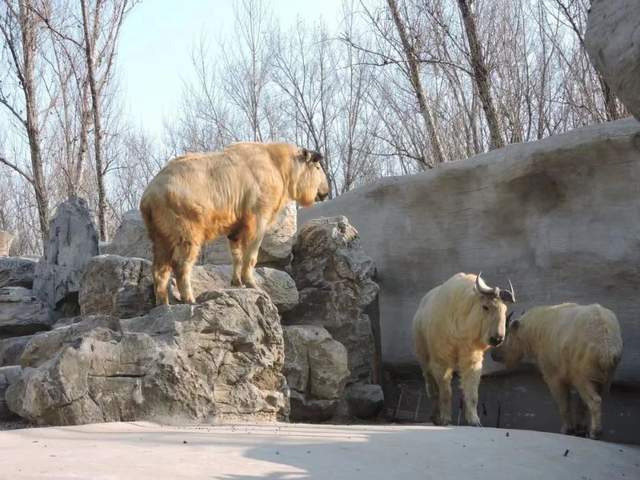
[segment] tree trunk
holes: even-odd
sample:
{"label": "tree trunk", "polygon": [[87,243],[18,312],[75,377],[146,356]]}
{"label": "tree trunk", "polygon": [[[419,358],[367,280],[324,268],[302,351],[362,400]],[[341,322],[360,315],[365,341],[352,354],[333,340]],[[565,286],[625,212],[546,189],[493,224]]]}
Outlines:
{"label": "tree trunk", "polygon": [[602,91],[605,107],[607,119],[609,121],[617,120],[621,117],[616,100],[616,96],[611,90],[606,81],[598,72],[597,75],[598,79]]}
{"label": "tree trunk", "polygon": [[94,133],[94,152],[96,167],[96,175],[98,187],[98,218],[100,241],[107,241],[106,228],[106,196],[104,180],[104,169],[102,159],[102,152],[101,143],[102,135],[100,105],[100,93],[96,83],[94,56],[94,46],[91,33],[89,27],[89,14],[86,0],[81,0],[82,15],[84,36],[84,44],[92,106]]}
{"label": "tree trunk", "polygon": [[87,156],[88,142],[88,127],[91,113],[89,109],[87,98],[87,88],[86,83],[82,86],[81,93],[80,104],[81,122],[79,127],[80,129],[79,144],[75,166],[74,178],[76,190],[79,189],[81,184],[84,170],[84,163]]}
{"label": "tree trunk", "polygon": [[32,180],[38,212],[39,221],[44,249],[48,236],[49,219],[48,214],[48,195],[45,181],[41,155],[36,85],[35,80],[35,62],[34,57],[37,49],[36,26],[28,1],[20,1],[19,9],[23,54],[23,89],[25,98],[26,116],[26,128],[29,145],[32,171]]}
{"label": "tree trunk", "polygon": [[470,59],[474,74],[474,79],[488,124],[491,140],[490,149],[500,148],[504,146],[504,142],[490,90],[490,83],[488,70],[487,70],[480,43],[477,34],[476,26],[474,17],[470,9],[471,0],[457,0],[462,17],[469,45],[470,55]]}
{"label": "tree trunk", "polygon": [[[387,0],[388,5],[398,32],[406,59],[408,67],[409,78],[415,93],[423,119],[434,157],[433,165],[437,165],[444,162],[445,160],[440,141],[435,126],[432,115],[426,100],[425,94],[419,74],[419,60],[413,47],[410,43],[395,0]],[[425,166],[432,166],[425,159]]]}

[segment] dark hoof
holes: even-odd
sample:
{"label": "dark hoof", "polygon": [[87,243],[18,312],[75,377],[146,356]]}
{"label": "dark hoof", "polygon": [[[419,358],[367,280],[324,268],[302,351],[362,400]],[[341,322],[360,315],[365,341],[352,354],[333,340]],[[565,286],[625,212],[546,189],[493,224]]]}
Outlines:
{"label": "dark hoof", "polygon": [[441,417],[432,417],[431,419],[433,424],[437,426],[447,426],[450,422],[449,420],[440,418]]}
{"label": "dark hoof", "polygon": [[589,438],[594,440],[598,440],[602,438],[602,430],[597,430],[589,433]]}

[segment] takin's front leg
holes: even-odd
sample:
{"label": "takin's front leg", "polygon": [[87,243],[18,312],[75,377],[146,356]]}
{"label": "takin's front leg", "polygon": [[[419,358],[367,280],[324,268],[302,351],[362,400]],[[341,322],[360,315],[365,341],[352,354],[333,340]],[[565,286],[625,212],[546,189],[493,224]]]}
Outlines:
{"label": "takin's front leg", "polygon": [[471,365],[460,372],[461,380],[461,387],[464,397],[464,413],[466,423],[470,426],[478,427],[482,426],[477,413],[478,395],[478,391],[481,377],[482,367],[482,360]]}
{"label": "takin's front leg", "polygon": [[192,291],[190,279],[192,268],[196,262],[200,251],[200,247],[197,243],[190,241],[183,241],[175,247],[173,254],[173,268],[182,302],[185,303],[195,304],[195,298]]}
{"label": "takin's front leg", "polygon": [[452,369],[435,364],[432,363],[429,369],[435,383],[436,383],[438,392],[437,399],[437,406],[436,415],[431,418],[434,424],[443,426],[451,423],[451,401],[452,397],[451,392],[451,382],[453,371]]}
{"label": "takin's front leg", "polygon": [[254,275],[254,269],[256,264],[260,246],[266,231],[267,223],[263,218],[254,216],[247,229],[247,234],[244,238],[241,279],[245,286],[252,288],[258,288]]}

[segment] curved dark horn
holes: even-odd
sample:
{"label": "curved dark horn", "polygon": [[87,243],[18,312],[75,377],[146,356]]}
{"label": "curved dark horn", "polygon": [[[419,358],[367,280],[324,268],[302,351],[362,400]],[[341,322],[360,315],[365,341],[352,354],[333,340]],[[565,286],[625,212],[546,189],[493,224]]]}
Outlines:
{"label": "curved dark horn", "polygon": [[510,280],[511,279],[508,280],[509,284],[509,290],[500,290],[499,295],[501,299],[505,302],[512,303],[516,303],[515,294],[513,286]]}
{"label": "curved dark horn", "polygon": [[497,293],[495,288],[492,288],[487,285],[482,278],[481,275],[482,271],[477,275],[475,285],[478,292],[485,295],[489,295],[493,296]]}

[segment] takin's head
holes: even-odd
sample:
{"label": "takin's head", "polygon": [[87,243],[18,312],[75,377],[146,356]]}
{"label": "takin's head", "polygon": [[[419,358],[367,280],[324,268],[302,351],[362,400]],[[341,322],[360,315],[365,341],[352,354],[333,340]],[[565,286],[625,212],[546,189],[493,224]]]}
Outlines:
{"label": "takin's head", "polygon": [[513,369],[523,360],[525,352],[525,346],[521,334],[521,323],[519,319],[511,320],[513,313],[511,311],[507,317],[506,326],[506,338],[500,347],[492,349],[491,356],[493,360],[504,364],[509,369]]}
{"label": "takin's head", "polygon": [[515,303],[515,295],[513,286],[509,280],[510,290],[504,290],[497,287],[491,287],[486,284],[479,273],[476,277],[474,289],[479,299],[475,308],[479,309],[479,314],[483,320],[483,330],[486,336],[484,340],[487,344],[495,347],[499,345],[503,342],[506,332],[506,323],[507,303]]}
{"label": "takin's head", "polygon": [[327,198],[329,194],[329,184],[324,170],[322,165],[323,157],[320,153],[304,148],[300,148],[296,160],[299,171],[297,178],[296,191],[296,196],[295,200],[303,206],[309,206],[316,201],[321,201]]}

